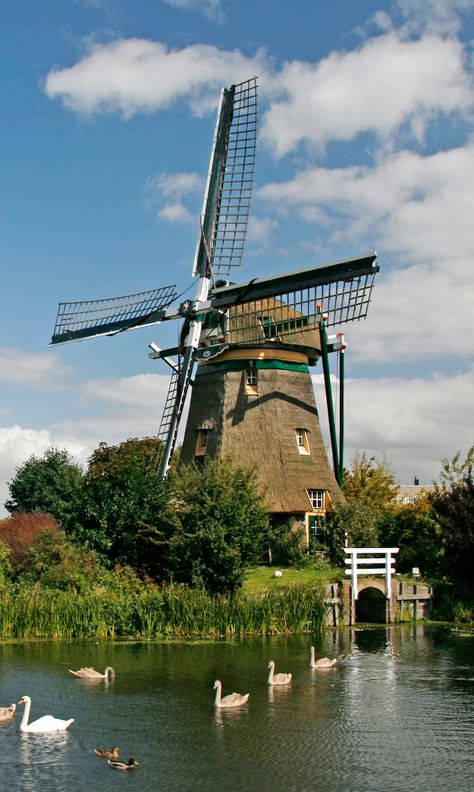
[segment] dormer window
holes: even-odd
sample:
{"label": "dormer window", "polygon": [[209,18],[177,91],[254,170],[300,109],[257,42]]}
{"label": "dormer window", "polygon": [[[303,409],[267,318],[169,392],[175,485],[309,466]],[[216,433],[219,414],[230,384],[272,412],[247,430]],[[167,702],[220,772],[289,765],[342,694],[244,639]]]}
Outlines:
{"label": "dormer window", "polygon": [[296,442],[299,454],[307,455],[310,453],[307,430],[303,428],[299,428],[295,430]]}
{"label": "dormer window", "polygon": [[307,488],[307,492],[313,511],[320,511],[324,510],[324,490],[308,489]]}

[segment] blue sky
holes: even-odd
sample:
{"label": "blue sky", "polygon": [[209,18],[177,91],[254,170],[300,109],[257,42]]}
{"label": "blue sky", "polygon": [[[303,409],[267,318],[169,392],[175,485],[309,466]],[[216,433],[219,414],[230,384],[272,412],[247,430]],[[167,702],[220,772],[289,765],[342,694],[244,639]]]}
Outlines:
{"label": "blue sky", "polygon": [[[337,0],[333,4],[304,0],[292,4],[263,0],[1,0],[0,91],[2,114],[0,137],[0,258],[2,270],[2,309],[0,315],[0,504],[16,467],[33,453],[41,455],[48,446],[65,447],[82,463],[100,443],[157,433],[169,374],[164,364],[147,359],[148,343],[174,344],[178,330],[174,324],[48,349],[59,301],[119,295],[173,283],[192,296],[191,266],[220,88],[258,74],[260,107],[256,184],[243,266],[235,280],[286,271],[377,249],[380,266],[368,320],[346,328],[346,462],[359,450],[388,459],[399,482],[430,482],[438,476],[441,459],[466,451],[473,441],[474,90],[473,83],[474,0]],[[322,413],[321,371],[316,367],[313,378]]]}

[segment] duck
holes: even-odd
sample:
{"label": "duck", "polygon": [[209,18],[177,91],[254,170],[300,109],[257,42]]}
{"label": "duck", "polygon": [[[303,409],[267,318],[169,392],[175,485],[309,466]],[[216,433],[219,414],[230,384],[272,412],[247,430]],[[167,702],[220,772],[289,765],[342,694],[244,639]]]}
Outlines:
{"label": "duck", "polygon": [[115,670],[110,666],[106,666],[104,673],[100,673],[91,667],[85,667],[81,668],[76,671],[69,669],[70,673],[77,677],[84,679],[108,679],[110,673],[111,678],[115,678]]}
{"label": "duck", "polygon": [[311,652],[310,667],[314,669],[320,670],[324,670],[332,668],[337,664],[337,658],[333,658],[323,657],[316,660],[315,653],[315,647],[311,645]]}
{"label": "duck", "polygon": [[0,707],[0,721],[8,720],[12,718],[15,712],[16,708],[16,704],[12,703],[9,707]]}
{"label": "duck", "polygon": [[105,758],[111,760],[118,760],[120,755],[120,750],[121,750],[119,746],[115,746],[109,750],[110,749],[97,748],[93,748],[93,750],[97,756]]}
{"label": "duck", "polygon": [[271,660],[268,665],[269,670],[270,668],[268,679],[268,684],[273,685],[286,685],[291,683],[292,677],[292,673],[274,673],[275,665],[275,661]]}
{"label": "duck", "polygon": [[234,692],[223,697],[222,696],[222,684],[220,680],[216,680],[214,684],[214,688],[216,691],[215,702],[215,706],[219,708],[223,708],[238,707],[244,705],[248,700],[250,696],[250,693],[242,694]]}
{"label": "duck", "polygon": [[20,726],[20,731],[24,732],[41,733],[63,731],[67,729],[74,722],[74,718],[66,720],[56,718],[50,715],[46,715],[29,724],[28,722],[31,706],[31,698],[25,694],[18,703],[25,705],[25,708]]}
{"label": "duck", "polygon": [[108,760],[108,764],[115,769],[122,770],[130,770],[134,768],[139,765],[139,762],[133,758],[130,758],[127,763],[119,761],[115,761],[110,759]]}

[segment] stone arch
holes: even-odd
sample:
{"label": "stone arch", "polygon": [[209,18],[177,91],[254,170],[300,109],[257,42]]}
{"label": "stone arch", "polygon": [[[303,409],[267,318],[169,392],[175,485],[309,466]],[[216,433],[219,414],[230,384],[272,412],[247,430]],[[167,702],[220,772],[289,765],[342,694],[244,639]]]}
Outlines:
{"label": "stone arch", "polygon": [[372,581],[370,585],[359,590],[358,597],[355,603],[355,622],[387,623],[387,601],[385,593],[384,586],[375,585]]}

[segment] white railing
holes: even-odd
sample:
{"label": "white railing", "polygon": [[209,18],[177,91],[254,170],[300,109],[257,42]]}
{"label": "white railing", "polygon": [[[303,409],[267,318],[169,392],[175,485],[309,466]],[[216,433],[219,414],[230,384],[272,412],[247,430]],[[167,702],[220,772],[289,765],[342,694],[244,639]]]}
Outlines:
{"label": "white railing", "polygon": [[358,575],[370,575],[385,574],[386,598],[390,600],[391,594],[391,576],[395,571],[394,564],[395,560],[391,555],[398,553],[399,548],[351,548],[347,547],[343,549],[349,557],[345,559],[345,563],[351,567],[345,570],[346,575],[351,575],[352,587],[352,600],[358,600]]}

